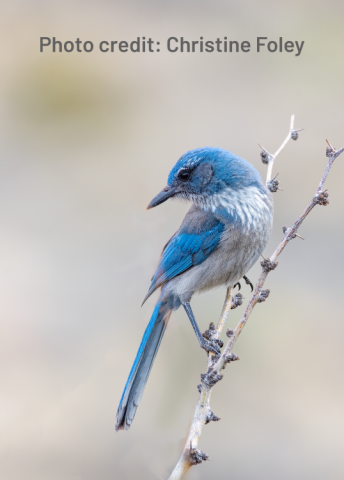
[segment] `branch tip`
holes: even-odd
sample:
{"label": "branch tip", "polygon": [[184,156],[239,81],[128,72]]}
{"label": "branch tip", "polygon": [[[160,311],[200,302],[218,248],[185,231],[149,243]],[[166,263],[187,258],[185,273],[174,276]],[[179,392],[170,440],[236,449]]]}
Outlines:
{"label": "branch tip", "polygon": [[303,128],[299,129],[293,129],[291,132],[291,140],[292,138],[295,142],[297,140],[299,136],[298,132],[302,131],[305,129]]}
{"label": "branch tip", "polygon": [[268,289],[264,290],[261,290],[258,296],[257,302],[260,303],[265,302],[268,297],[270,293],[270,290]]}
{"label": "branch tip", "polygon": [[295,236],[303,240],[305,240],[303,237],[296,233],[295,232]]}
{"label": "branch tip", "polygon": [[329,197],[327,190],[323,191],[321,191],[316,194],[313,199],[315,204],[317,204],[325,206],[329,204],[328,196]]}
{"label": "branch tip", "polygon": [[261,149],[261,150],[260,154],[261,158],[263,164],[269,164],[269,162],[274,160],[274,156],[271,154],[263,147],[259,144],[258,145]]}
{"label": "branch tip", "polygon": [[211,411],[210,412],[210,413],[206,415],[205,420],[205,424],[207,424],[211,422],[212,421],[217,421],[221,420],[221,418],[217,416]]}
{"label": "branch tip", "polygon": [[192,465],[194,465],[202,463],[202,461],[205,461],[209,459],[208,455],[203,452],[200,450],[194,449],[192,446],[192,442],[190,442],[189,458]]}
{"label": "branch tip", "polygon": [[273,270],[278,266],[278,262],[271,261],[270,259],[263,259],[265,260],[261,262],[261,266],[262,266],[264,272],[267,273]]}
{"label": "branch tip", "polygon": [[222,380],[223,376],[224,375],[218,374],[216,370],[208,369],[208,373],[201,373],[201,381],[203,385],[209,388],[213,387],[218,381]]}
{"label": "branch tip", "polygon": [[277,180],[272,179],[271,181],[267,182],[267,187],[270,191],[270,192],[274,193],[278,191],[279,190],[283,190],[279,188],[279,181]]}
{"label": "branch tip", "polygon": [[[290,228],[288,228],[285,224],[282,228],[282,230],[285,235],[290,233],[293,230]],[[290,239],[293,239],[297,237],[303,240],[306,240],[303,237],[298,234],[299,233],[294,232],[293,235],[292,233]]]}
{"label": "branch tip", "polygon": [[[262,149],[261,155],[263,163],[267,163],[268,164],[266,184],[270,190],[271,185],[269,187],[269,182],[271,181],[273,164],[278,155],[279,155],[286,146],[290,140],[290,139],[297,140],[298,136],[298,132],[304,129],[294,129],[294,120],[296,116],[292,115],[290,121],[290,126],[287,137],[277,151],[273,155],[268,153],[265,149]],[[278,190],[271,190],[274,192]],[[271,157],[267,157],[268,154]],[[278,189],[278,186],[275,188]]]}
{"label": "branch tip", "polygon": [[233,309],[237,308],[237,307],[242,305],[243,301],[243,296],[241,293],[237,293],[237,294],[231,296],[231,309]]}
{"label": "branch tip", "polygon": [[231,352],[229,354],[225,355],[225,363],[229,363],[231,362],[240,360],[239,356],[238,356],[235,354]]}
{"label": "branch tip", "polygon": [[232,337],[234,335],[234,331],[230,329],[227,329],[226,334],[227,337]]}
{"label": "branch tip", "polygon": [[336,149],[332,146],[330,142],[326,139],[327,144],[329,145],[329,149],[334,153],[336,153]]}

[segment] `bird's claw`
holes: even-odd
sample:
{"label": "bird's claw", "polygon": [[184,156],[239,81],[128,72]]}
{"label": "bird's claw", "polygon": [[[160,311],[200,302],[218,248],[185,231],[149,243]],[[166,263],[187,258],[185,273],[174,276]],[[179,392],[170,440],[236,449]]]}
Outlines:
{"label": "bird's claw", "polygon": [[241,290],[241,286],[240,282],[238,282],[234,285],[233,289],[237,288],[235,287],[238,286],[238,290],[240,291]]}
{"label": "bird's claw", "polygon": [[251,288],[251,292],[253,292],[254,288],[253,284],[251,282],[248,278],[247,276],[243,276],[243,278],[248,286],[249,284]]}
{"label": "bird's claw", "polygon": [[213,353],[217,355],[221,355],[221,350],[220,348],[214,341],[210,340],[204,340],[203,345],[201,346],[205,351]]}

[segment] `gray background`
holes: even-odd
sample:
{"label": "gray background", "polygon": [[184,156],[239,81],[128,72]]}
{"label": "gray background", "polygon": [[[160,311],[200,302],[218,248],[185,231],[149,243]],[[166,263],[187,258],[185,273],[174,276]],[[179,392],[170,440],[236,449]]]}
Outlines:
{"label": "gray background", "polygon": [[[275,228],[265,255],[270,255],[282,237],[282,224],[291,225],[314,194],[325,165],[325,137],[337,147],[344,145],[343,114],[343,1],[178,1],[170,2],[144,1],[12,1],[1,4],[0,167],[0,477],[5,480],[77,480],[166,478],[179,457],[198,397],[196,386],[207,361],[182,310],[173,314],[131,431],[115,433],[115,415],[122,389],[156,298],[140,308],[163,246],[176,229],[189,206],[171,201],[147,213],[145,206],[165,185],[169,169],[186,150],[207,145],[225,148],[251,161],[265,177],[265,168],[260,161],[258,143],[274,152],[287,134],[291,113],[296,114],[296,127],[306,127],[298,142],[291,142],[275,163],[283,191],[275,195]],[[189,479],[340,479],[344,478],[343,297],[343,195],[344,157],[339,158],[329,176],[330,206],[315,209],[299,232],[307,241],[294,240],[279,259],[279,268],[269,276],[266,287],[272,289],[269,301],[257,307],[235,349],[241,360],[226,369],[224,378],[211,397],[213,410],[223,420],[206,426],[199,446],[214,460],[191,470]],[[149,36],[163,44],[169,36],[214,40],[219,37],[254,43],[257,36],[306,42],[301,55],[274,53],[168,54],[164,46],[155,54],[39,53],[39,36],[53,36],[61,40],[92,40],[96,46],[102,40],[133,40],[138,36]],[[203,330],[219,317],[225,292],[218,289],[193,299],[193,308]],[[230,317],[228,326],[234,326],[243,310],[238,308]],[[248,275],[255,281],[259,272],[257,265]],[[242,288],[248,301],[249,288]]]}

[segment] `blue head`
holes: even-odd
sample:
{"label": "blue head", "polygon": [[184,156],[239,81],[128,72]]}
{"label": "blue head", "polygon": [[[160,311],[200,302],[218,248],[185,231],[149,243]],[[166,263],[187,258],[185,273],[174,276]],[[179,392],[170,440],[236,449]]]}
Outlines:
{"label": "blue head", "polygon": [[183,155],[177,162],[169,174],[167,186],[153,199],[148,208],[154,207],[173,197],[183,198],[201,204],[205,204],[211,198],[226,191],[235,191],[242,190],[248,187],[256,187],[260,189],[264,188],[259,174],[253,166],[242,158],[236,156],[230,152],[219,148],[207,147],[190,151]]}

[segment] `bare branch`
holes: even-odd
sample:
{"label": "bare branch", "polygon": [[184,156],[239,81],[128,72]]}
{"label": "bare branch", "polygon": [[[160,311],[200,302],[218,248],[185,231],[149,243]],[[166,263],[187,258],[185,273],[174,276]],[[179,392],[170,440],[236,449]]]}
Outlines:
{"label": "bare branch", "polygon": [[[287,137],[279,148],[274,154],[270,154],[267,150],[262,147],[260,147],[262,150],[261,155],[263,163],[267,163],[268,165],[267,176],[266,181],[266,185],[273,181],[272,176],[272,171],[274,162],[277,157],[287,145],[290,139],[297,140],[299,131],[304,129],[300,129],[294,130],[294,115],[292,115],[291,118],[289,131]],[[276,190],[271,191],[277,191],[277,187]],[[278,187],[278,182],[277,185]]]}
{"label": "bare branch", "polygon": [[263,291],[262,288],[270,271],[276,268],[278,264],[276,260],[290,241],[298,235],[297,230],[307,216],[316,205],[326,205],[330,202],[327,201],[328,196],[327,192],[322,190],[330,169],[335,159],[344,151],[344,147],[337,151],[332,147],[330,147],[331,151],[326,153],[329,159],[317,191],[309,205],[302,213],[291,228],[287,229],[283,228],[285,235],[282,241],[269,259],[265,259],[261,262],[262,268],[262,272],[256,284],[253,294],[243,315],[227,344],[220,358],[213,367],[214,370],[218,372],[224,367],[225,361],[223,357],[229,354],[232,350],[235,343],[247,321],[253,309],[258,302],[259,304],[259,297]]}
{"label": "bare branch", "polygon": [[[169,479],[170,480],[178,480],[183,478],[191,466],[195,464],[194,460],[195,452],[200,452],[197,458],[202,458],[200,454],[204,453],[197,450],[199,439],[202,433],[203,427],[206,423],[209,423],[208,418],[214,415],[211,410],[209,405],[211,392],[211,385],[204,385],[203,382],[200,388],[200,396],[196,408],[186,444],[181,456]],[[218,339],[223,329],[233,302],[235,302],[235,296],[232,296],[233,288],[229,287],[227,290],[226,297],[220,318],[212,338]],[[208,372],[211,367],[214,356],[209,353],[208,366]]]}
{"label": "bare branch", "polygon": [[[284,238],[270,258],[263,258],[261,263],[262,271],[255,286],[252,296],[235,330],[227,330],[228,341],[221,355],[209,354],[207,372],[201,375],[201,383],[198,387],[200,394],[186,444],[178,463],[168,480],[179,480],[183,478],[191,466],[202,462],[209,458],[206,454],[197,449],[203,426],[210,422],[220,420],[217,416],[212,413],[210,406],[210,399],[212,387],[224,377],[221,373],[226,364],[239,359],[232,351],[235,343],[247,322],[256,304],[266,300],[270,292],[262,288],[270,271],[274,270],[278,265],[277,259],[288,243],[298,235],[297,231],[306,217],[316,205],[328,205],[328,193],[322,190],[330,169],[335,159],[344,151],[344,147],[339,150],[334,149],[328,142],[329,146],[326,151],[328,162],[316,193],[310,203],[291,228],[283,227]],[[219,337],[225,324],[229,311],[242,303],[242,294],[232,295],[233,288],[229,286],[220,319],[216,328],[212,323],[205,335],[210,339],[220,342]],[[292,137],[294,117],[292,115],[289,135],[274,156],[274,160]],[[270,174],[273,166],[269,162]]]}

